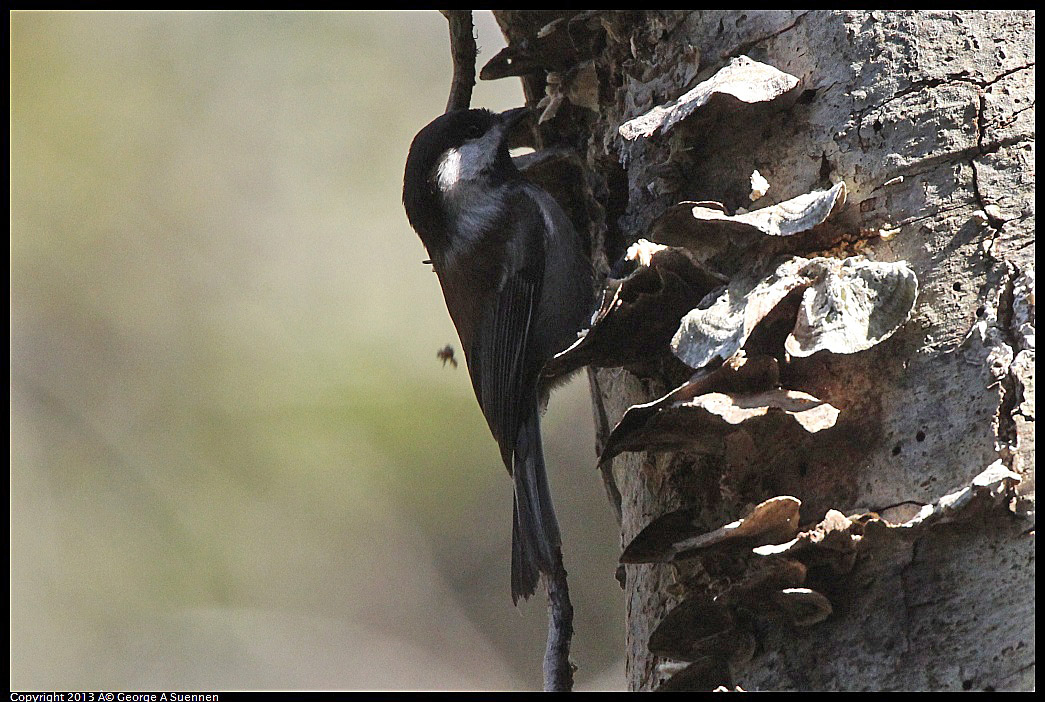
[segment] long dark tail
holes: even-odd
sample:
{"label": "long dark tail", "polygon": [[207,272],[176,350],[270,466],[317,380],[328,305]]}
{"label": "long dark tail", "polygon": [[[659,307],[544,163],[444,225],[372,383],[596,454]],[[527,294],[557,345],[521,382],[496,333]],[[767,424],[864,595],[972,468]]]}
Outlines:
{"label": "long dark tail", "polygon": [[540,573],[551,574],[561,569],[560,534],[546,474],[541,440],[538,408],[535,404],[521,426],[515,450],[513,471],[514,493],[511,579],[513,602],[527,598],[535,592]]}
{"label": "long dark tail", "polygon": [[573,631],[573,611],[567,587],[567,574],[563,566],[560,533],[553,506],[545,469],[537,407],[535,403],[522,425],[515,450],[513,471],[514,481],[514,510],[512,556],[512,596],[514,602],[534,594],[538,581],[543,573],[548,597],[549,617],[548,639],[543,665],[545,691],[572,691],[574,666],[568,661]]}

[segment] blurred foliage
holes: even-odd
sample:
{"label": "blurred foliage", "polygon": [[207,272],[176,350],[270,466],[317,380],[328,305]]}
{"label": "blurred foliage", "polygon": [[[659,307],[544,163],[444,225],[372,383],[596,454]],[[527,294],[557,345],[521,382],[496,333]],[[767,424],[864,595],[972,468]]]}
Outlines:
{"label": "blurred foliage", "polygon": [[[13,689],[532,688],[539,686],[546,610],[540,600],[513,609],[509,595],[510,486],[462,368],[442,367],[435,351],[456,338],[422,247],[405,220],[400,202],[402,167],[412,135],[444,107],[450,78],[446,25],[439,13],[18,12],[11,19],[11,684]],[[622,596],[613,578],[619,538],[597,474],[584,377],[557,395],[546,419],[546,437],[577,610],[579,686],[622,685]],[[522,102],[517,80],[478,85],[472,103],[502,110]],[[482,62],[504,44],[489,13],[477,13]]]}

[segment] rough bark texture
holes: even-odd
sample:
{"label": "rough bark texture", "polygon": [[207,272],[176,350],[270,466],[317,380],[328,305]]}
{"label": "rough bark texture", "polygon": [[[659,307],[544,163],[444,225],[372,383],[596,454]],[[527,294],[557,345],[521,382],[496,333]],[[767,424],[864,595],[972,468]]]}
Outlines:
{"label": "rough bark texture", "polygon": [[[790,359],[780,376],[787,387],[810,393],[842,409],[837,428],[810,437],[738,431],[724,437],[715,451],[625,453],[613,459],[611,499],[619,499],[623,546],[655,518],[682,507],[692,508],[709,531],[743,516],[754,504],[781,494],[800,498],[802,524],[819,521],[830,508],[849,514],[911,503],[928,504],[964,486],[997,459],[1022,478],[1014,504],[919,532],[916,538],[881,539],[844,574],[810,571],[809,582],[830,599],[833,615],[806,629],[758,621],[745,631],[752,644],[707,664],[693,686],[738,685],[745,689],[1023,690],[1033,688],[1034,640],[1033,434],[1034,14],[1027,12],[773,12],[697,11],[634,13],[497,13],[511,47],[528,45],[528,59],[541,68],[523,77],[528,103],[543,99],[545,79],[567,98],[540,127],[539,145],[573,148],[580,156],[561,158],[559,197],[590,236],[597,270],[603,273],[668,207],[685,200],[722,202],[729,211],[768,205],[845,180],[849,202],[835,220],[837,256],[858,252],[876,261],[907,261],[919,278],[919,298],[912,319],[889,340],[863,353]],[[801,78],[801,96],[788,108],[698,112],[665,134],[625,141],[618,126],[679,96],[741,54]],[[676,604],[715,583],[703,560],[674,564],[626,565],[628,685],[637,691],[658,688],[674,669],[648,651],[650,632]],[[630,406],[660,398],[686,375],[666,361],[640,369],[603,368],[590,373],[600,441]],[[583,65],[593,60],[598,112],[584,106]],[[770,182],[768,194],[752,206],[750,176],[756,169]],[[798,255],[824,255],[823,240],[808,238],[791,245]],[[730,277],[746,262],[719,257],[719,272]],[[565,185],[575,174],[583,178],[584,193]],[[563,33],[547,26],[563,16]],[[554,193],[557,177],[544,178]]]}

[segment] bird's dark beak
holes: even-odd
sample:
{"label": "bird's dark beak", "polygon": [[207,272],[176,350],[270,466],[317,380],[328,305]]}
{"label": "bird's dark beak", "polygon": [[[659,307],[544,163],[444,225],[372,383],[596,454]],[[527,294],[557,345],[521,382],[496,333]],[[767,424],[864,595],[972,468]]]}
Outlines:
{"label": "bird's dark beak", "polygon": [[501,112],[499,116],[506,141],[511,148],[523,146],[532,146],[532,131],[529,127],[529,116],[533,113],[530,107],[520,107]]}
{"label": "bird's dark beak", "polygon": [[500,113],[499,117],[506,131],[510,131],[526,117],[531,113],[530,107],[520,107],[505,111]]}

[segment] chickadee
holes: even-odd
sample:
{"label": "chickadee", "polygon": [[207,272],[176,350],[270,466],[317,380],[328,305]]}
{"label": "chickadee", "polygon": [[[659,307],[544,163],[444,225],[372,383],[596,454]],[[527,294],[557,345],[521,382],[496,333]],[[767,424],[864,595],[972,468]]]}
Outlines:
{"label": "chickadee", "polygon": [[447,307],[458,333],[475,393],[514,484],[511,590],[514,603],[533,594],[540,575],[561,567],[560,535],[545,471],[539,417],[552,381],[540,375],[545,362],[575,341],[578,331],[587,324],[593,303],[592,272],[579,237],[562,209],[548,193],[524,179],[509,155],[508,132],[529,110],[521,108],[497,114],[481,109],[451,111],[435,119],[418,133],[411,145],[405,168],[403,200],[408,219],[426,247],[440,282]]}

